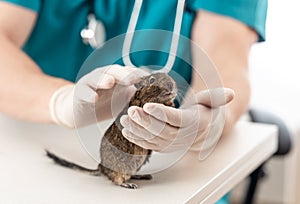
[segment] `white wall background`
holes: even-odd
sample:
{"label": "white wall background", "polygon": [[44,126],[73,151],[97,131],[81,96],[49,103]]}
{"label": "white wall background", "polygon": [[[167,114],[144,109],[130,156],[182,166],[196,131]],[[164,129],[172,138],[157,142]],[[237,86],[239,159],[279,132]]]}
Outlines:
{"label": "white wall background", "polygon": [[255,45],[251,53],[250,61],[253,96],[252,94],[252,104],[262,106],[268,109],[274,110],[286,118],[293,117],[294,119],[295,116],[286,115],[285,108],[281,107],[289,104],[300,114],[300,106],[294,102],[300,99],[300,0],[269,0],[269,6],[267,22],[267,28],[266,32],[267,36],[267,42]]}
{"label": "white wall background", "polygon": [[[269,0],[269,5],[267,23],[267,42],[258,44],[253,47],[250,58],[250,70],[252,85],[252,98],[251,105],[266,109],[282,117],[287,123],[295,135],[295,147],[291,154],[283,159],[281,158],[273,159],[267,164],[268,177],[263,180],[259,193],[258,203],[278,203],[293,204],[300,203],[300,186],[300,154],[299,156],[300,143],[300,64],[300,0]],[[243,185],[238,186],[236,196],[243,192]]]}

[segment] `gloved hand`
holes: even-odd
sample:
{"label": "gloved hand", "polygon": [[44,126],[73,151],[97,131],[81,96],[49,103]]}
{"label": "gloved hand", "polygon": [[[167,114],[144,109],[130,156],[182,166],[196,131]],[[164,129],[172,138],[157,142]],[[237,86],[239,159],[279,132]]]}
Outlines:
{"label": "gloved hand", "polygon": [[160,152],[170,152],[182,149],[186,149],[190,148],[195,151],[210,151],[214,146],[218,140],[222,132],[224,124],[225,117],[224,105],[230,102],[234,98],[234,93],[231,89],[217,88],[196,93],[193,97],[188,97],[189,99],[178,109],[160,104],[151,103],[145,104],[143,108],[135,107],[129,107],[128,114],[121,118],[121,123],[124,127],[122,131],[123,135],[130,141],[144,148]]}
{"label": "gloved hand", "polygon": [[[84,76],[75,84],[71,85],[67,85],[59,89],[51,96],[50,107],[51,116],[54,122],[65,127],[73,128],[77,127],[78,128],[89,125],[98,121],[104,120],[112,117],[112,111],[117,114],[118,110],[120,112],[126,104],[125,102],[129,100],[135,91],[133,84],[137,79],[147,74],[147,73],[138,68],[125,67],[118,65],[112,65],[104,67],[98,68]],[[114,105],[115,110],[112,110],[112,95],[114,97],[113,100],[120,103]]]}

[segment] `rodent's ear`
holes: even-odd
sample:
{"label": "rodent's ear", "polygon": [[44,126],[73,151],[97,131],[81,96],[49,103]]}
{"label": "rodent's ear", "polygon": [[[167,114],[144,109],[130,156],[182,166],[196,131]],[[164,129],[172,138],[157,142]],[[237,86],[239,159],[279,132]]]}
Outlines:
{"label": "rodent's ear", "polygon": [[135,88],[139,90],[140,89],[142,88],[144,84],[143,85],[143,81],[140,81],[134,84]]}

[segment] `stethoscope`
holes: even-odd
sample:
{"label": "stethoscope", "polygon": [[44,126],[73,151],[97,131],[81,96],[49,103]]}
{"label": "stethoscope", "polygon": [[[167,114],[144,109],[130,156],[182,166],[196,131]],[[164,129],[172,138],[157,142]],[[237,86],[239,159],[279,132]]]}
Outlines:
{"label": "stethoscope", "polygon": [[[98,48],[102,45],[105,40],[105,28],[101,21],[97,21],[95,16],[94,7],[94,0],[89,0],[89,6],[88,25],[80,32],[81,36],[84,43],[89,45],[94,48]],[[176,55],[178,48],[179,41],[182,22],[185,5],[185,0],[178,0],[175,21],[170,50],[167,62],[163,68],[158,71],[160,72],[169,73],[175,63]],[[135,2],[131,16],[129,24],[125,37],[122,53],[122,57],[123,61],[126,66],[136,67],[132,62],[130,58],[130,50],[134,35],[139,16],[143,2],[143,0],[135,0]]]}

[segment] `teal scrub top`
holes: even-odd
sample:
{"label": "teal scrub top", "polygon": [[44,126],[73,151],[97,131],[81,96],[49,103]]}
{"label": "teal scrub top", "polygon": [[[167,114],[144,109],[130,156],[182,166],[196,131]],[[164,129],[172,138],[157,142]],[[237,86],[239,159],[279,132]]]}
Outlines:
{"label": "teal scrub top", "polygon": [[[64,78],[71,81],[76,81],[78,72],[85,59],[92,53],[93,49],[89,46],[84,44],[80,36],[80,30],[86,26],[88,13],[89,1],[85,0],[3,0],[32,10],[38,13],[38,18],[35,26],[30,36],[23,49],[41,68],[45,73],[54,76]],[[227,16],[235,19],[253,28],[259,34],[259,41],[265,40],[265,24],[267,5],[267,0],[231,0],[227,1],[217,0],[186,0],[186,4],[182,24],[181,35],[190,38],[192,25],[196,10],[201,9]],[[96,17],[103,23],[106,31],[106,40],[108,41],[115,37],[126,33],[132,10],[133,10],[134,0],[95,0],[94,8]],[[136,30],[155,29],[173,31],[177,4],[177,0],[156,1],[150,0],[144,0],[137,25]],[[136,66],[146,66],[151,65],[164,66],[168,57],[168,53],[149,51],[131,54],[131,59]],[[191,77],[191,66],[178,56],[172,69],[182,76],[189,82]],[[114,52],[105,50],[105,45],[100,53],[97,66],[108,65],[113,63],[108,55],[112,55],[121,56],[122,44],[115,46]],[[151,34],[145,34],[135,37],[133,47],[136,45],[144,45],[155,40],[151,39]],[[186,43],[180,43],[178,51],[178,55],[187,58],[191,58],[190,53],[190,46]],[[164,39],[160,39],[158,43],[162,50],[168,51],[170,47],[171,36],[165,36]],[[122,59],[115,61],[115,63],[123,64]],[[87,69],[84,73],[91,71]]]}

